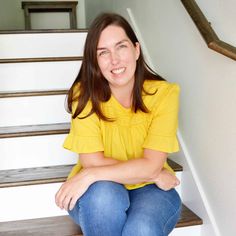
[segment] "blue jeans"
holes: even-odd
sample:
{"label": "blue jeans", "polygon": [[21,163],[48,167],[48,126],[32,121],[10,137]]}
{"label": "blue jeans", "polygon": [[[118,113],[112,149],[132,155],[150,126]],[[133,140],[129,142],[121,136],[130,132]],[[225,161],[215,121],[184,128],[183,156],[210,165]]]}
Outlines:
{"label": "blue jeans", "polygon": [[109,181],[98,181],[90,186],[86,192],[77,202],[75,206],[69,214],[77,224],[79,224],[83,232],[84,236],[166,236],[172,231],[178,221],[181,210],[181,201],[179,196],[175,189],[164,191],[160,189],[154,184],[144,186],[144,187],[132,190],[128,190],[121,184]]}

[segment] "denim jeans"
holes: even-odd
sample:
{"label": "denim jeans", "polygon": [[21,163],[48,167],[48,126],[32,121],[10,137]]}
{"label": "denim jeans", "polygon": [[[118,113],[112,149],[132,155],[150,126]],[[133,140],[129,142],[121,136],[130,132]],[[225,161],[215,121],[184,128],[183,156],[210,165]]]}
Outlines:
{"label": "denim jeans", "polygon": [[154,184],[144,186],[144,187],[132,190],[128,190],[121,184],[109,181],[98,181],[90,186],[86,192],[77,202],[74,208],[68,213],[78,225],[79,224],[83,232],[84,236],[166,236],[173,230],[179,218],[181,210],[181,201],[179,196],[175,189],[164,191],[160,189]]}

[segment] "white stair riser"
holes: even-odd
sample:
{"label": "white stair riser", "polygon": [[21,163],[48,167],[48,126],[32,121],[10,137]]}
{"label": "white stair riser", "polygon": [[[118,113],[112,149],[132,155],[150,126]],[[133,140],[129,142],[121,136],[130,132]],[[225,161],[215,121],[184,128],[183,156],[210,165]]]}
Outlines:
{"label": "white stair riser", "polygon": [[1,113],[0,120],[0,126],[4,127],[5,126],[15,126],[37,124],[43,124],[60,123],[69,122],[71,117],[69,113],[67,113],[65,107],[65,103],[66,95],[53,95],[49,96],[42,96],[22,97],[8,98],[0,99],[0,109]]}
{"label": "white stair riser", "polygon": [[10,138],[0,139],[0,158],[0,170],[9,169],[28,168],[33,167],[48,166],[55,165],[72,164],[77,163],[78,155],[67,150],[62,147],[66,135],[63,134],[59,135],[54,135],[36,136],[28,137]]}
{"label": "white stair riser", "polygon": [[22,58],[45,57],[52,57],[75,56],[82,56],[83,52],[83,47],[87,33],[81,33],[60,33],[30,34],[6,34],[0,35],[0,58]]}
{"label": "white stair riser", "polygon": [[178,193],[182,199],[182,189],[181,191],[182,186],[181,182],[182,178],[182,172],[176,172],[176,176],[180,181],[180,185],[179,185],[175,188]]}
{"label": "white stair riser", "polygon": [[0,217],[0,222],[16,220],[30,219],[33,218],[47,217],[67,214],[67,212],[60,209],[56,206],[55,201],[55,194],[61,185],[61,183],[57,183],[55,184],[51,184],[37,185],[17,187],[7,188],[0,188],[0,194],[1,198],[0,205],[1,212]]}
{"label": "white stair riser", "polygon": [[69,89],[76,77],[79,71],[81,65],[81,61],[68,61],[66,62],[44,62],[26,63],[0,64],[0,72],[1,84],[0,91],[35,90],[44,90],[65,89]]}
{"label": "white stair riser", "polygon": [[199,225],[197,226],[192,226],[186,227],[176,228],[168,235],[171,236],[200,236],[201,234],[201,228],[203,228]]}
{"label": "white stair riser", "polygon": [[55,194],[61,185],[63,183],[57,183],[53,184],[47,184],[26,186],[5,188],[0,188],[0,194],[1,198],[0,205],[1,212],[0,217],[0,222],[5,221],[18,220],[29,219],[33,218],[54,216],[68,214],[64,211],[61,211],[55,204],[54,200]]}

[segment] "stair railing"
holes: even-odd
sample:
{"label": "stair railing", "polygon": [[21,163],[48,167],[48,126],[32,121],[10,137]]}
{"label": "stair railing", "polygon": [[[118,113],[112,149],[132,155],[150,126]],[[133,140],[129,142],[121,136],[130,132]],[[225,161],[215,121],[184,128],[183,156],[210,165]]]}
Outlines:
{"label": "stair railing", "polygon": [[234,60],[236,60],[236,47],[233,46],[219,39],[219,38],[215,32],[212,28],[211,25],[206,18],[201,10],[198,6],[195,0],[181,0],[182,3],[194,22],[201,34],[206,43],[209,48]]}

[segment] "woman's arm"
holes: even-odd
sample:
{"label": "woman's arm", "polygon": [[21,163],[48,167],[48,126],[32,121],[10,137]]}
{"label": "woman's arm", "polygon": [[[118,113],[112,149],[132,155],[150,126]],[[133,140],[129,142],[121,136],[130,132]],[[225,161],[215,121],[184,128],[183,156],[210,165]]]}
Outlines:
{"label": "woman's arm", "polygon": [[[149,182],[156,178],[159,174],[163,167],[167,157],[166,153],[148,149],[144,149],[143,158],[133,159],[126,161],[119,161],[116,163],[110,165],[96,166],[94,164],[92,168],[88,168],[87,172],[91,177],[94,182],[103,180],[112,181],[123,184],[136,184],[140,183]],[[109,158],[103,158],[106,160],[102,160],[102,155],[101,157],[101,162],[105,163],[107,160],[107,163],[116,162],[116,160]],[[88,163],[89,159],[83,160],[86,158],[82,156],[82,163]]]}
{"label": "woman's arm", "polygon": [[[117,160],[112,158],[104,157],[103,152],[95,152],[97,153],[85,154],[80,154],[80,161],[83,167],[84,168],[95,167],[102,166],[118,164],[124,161]],[[173,173],[168,170],[164,168],[162,168],[161,173],[160,171],[159,175],[154,178],[151,179],[151,182],[153,182],[160,188],[165,191],[167,191],[175,187],[180,184],[179,180]]]}
{"label": "woman's arm", "polygon": [[123,162],[124,161],[117,160],[113,158],[107,157],[104,156],[103,152],[96,152],[94,153],[83,153],[79,155],[79,158],[80,162],[84,169],[92,167],[96,167],[101,166],[111,165]]}
{"label": "woman's arm", "polygon": [[76,202],[83,194],[87,190],[89,186],[95,182],[104,180],[111,181],[124,184],[135,184],[143,182],[149,182],[157,178],[162,169],[167,157],[166,153],[148,149],[145,149],[143,158],[129,160],[124,162],[103,166],[88,167],[83,170],[75,176],[70,179],[63,184],[59,190],[56,195],[56,204],[62,209],[73,209]]}

